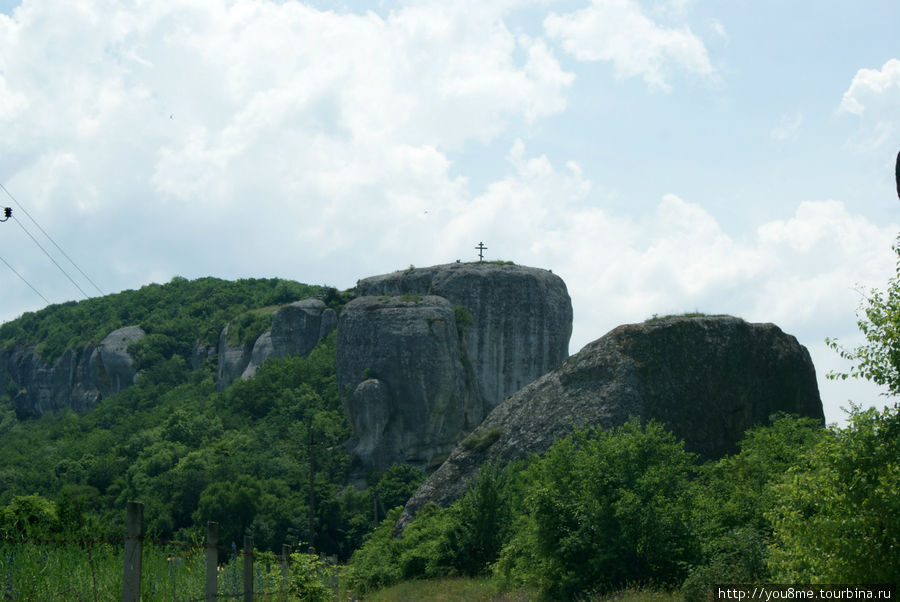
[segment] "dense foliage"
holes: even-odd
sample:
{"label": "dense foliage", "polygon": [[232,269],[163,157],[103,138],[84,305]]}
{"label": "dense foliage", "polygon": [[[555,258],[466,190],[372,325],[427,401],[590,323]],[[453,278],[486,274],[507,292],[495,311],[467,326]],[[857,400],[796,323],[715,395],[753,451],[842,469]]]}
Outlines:
{"label": "dense foliage", "polygon": [[340,296],[335,290],[281,279],[244,279],[233,282],[209,277],[193,280],[175,276],[167,285],[151,284],[138,289],[81,301],[52,305],[36,312],[29,312],[17,319],[0,326],[0,348],[15,344],[34,344],[44,359],[54,361],[68,348],[77,348],[91,342],[99,342],[111,331],[127,325],[139,325],[149,334],[157,334],[191,347],[196,339],[205,344],[215,343],[224,325],[235,319],[240,321],[239,326],[246,331],[245,340],[265,330],[265,318],[250,310],[283,304],[316,295],[327,295],[326,302],[335,300]]}
{"label": "dense foliage", "polygon": [[[555,443],[544,455],[510,465],[484,465],[468,491],[449,508],[426,505],[399,538],[393,534],[400,507],[423,479],[421,471],[400,464],[367,477],[369,488],[350,487],[351,461],[343,446],[351,430],[338,401],[335,373],[336,336],[325,338],[309,356],[267,361],[252,379],[236,381],[225,392],[215,392],[213,364],[189,369],[189,351],[195,340],[213,341],[225,322],[237,340],[250,340],[267,327],[275,304],[295,300],[269,281],[230,283],[205,279],[191,283],[178,279],[166,285],[123,294],[128,310],[98,302],[96,328],[78,304],[54,307],[0,327],[0,341],[39,343],[50,358],[64,345],[101,338],[108,330],[139,321],[150,335],[131,348],[142,377],[135,386],[106,399],[87,416],[63,412],[30,421],[17,421],[8,394],[0,393],[0,538],[65,534],[121,537],[126,500],[143,500],[148,531],[156,537],[200,541],[205,521],[217,521],[226,546],[250,533],[259,547],[280,551],[281,544],[315,545],[319,551],[352,559],[343,575],[360,594],[407,579],[453,575],[492,575],[499,588],[524,586],[550,599],[569,599],[635,586],[675,588],[688,600],[705,599],[712,583],[876,583],[893,581],[900,570],[900,405],[879,410],[852,408],[846,427],[824,427],[812,420],[780,415],[747,432],[736,454],[700,465],[662,425],[631,420],[615,430],[578,432]],[[900,280],[893,279],[887,294],[871,294],[860,323],[868,342],[857,350],[839,350],[858,363],[851,374],[875,380],[897,393],[900,362]],[[294,576],[297,595],[324,598],[315,557],[304,557],[304,569]],[[190,310],[202,291],[226,301],[227,310]],[[476,450],[497,434],[477,431],[466,440]],[[337,310],[346,299],[332,290],[324,298]]]}
{"label": "dense foliage", "polygon": [[767,515],[774,527],[774,544],[771,549],[770,564],[773,578],[781,582],[854,583],[892,583],[900,573],[900,414],[896,405],[891,409],[854,409],[848,428],[831,431],[795,464],[775,487],[773,507]]}
{"label": "dense foliage", "polygon": [[865,298],[863,305],[859,308],[857,326],[866,339],[865,343],[853,349],[848,349],[839,344],[838,339],[826,339],[826,343],[843,358],[854,363],[849,372],[833,372],[827,376],[833,379],[862,378],[887,387],[888,393],[895,396],[900,394],[900,243],[893,245],[893,253],[897,256],[896,275],[890,279],[887,291],[871,290]]}
{"label": "dense foliage", "polygon": [[[569,599],[635,585],[677,587],[688,601],[708,599],[710,584],[764,582],[834,584],[892,583],[900,572],[900,408],[897,402],[883,410],[851,408],[847,426],[822,428],[816,421],[786,416],[772,416],[771,424],[748,430],[736,454],[697,466],[676,440],[656,423],[642,425],[633,419],[617,430],[590,433],[582,432],[556,442],[543,457],[533,457],[525,464],[483,469],[471,491],[448,509],[426,506],[398,539],[391,538],[394,514],[373,532],[352,558],[349,574],[358,590],[365,591],[409,578],[492,572],[502,588],[527,583],[549,599]],[[858,322],[867,342],[849,351],[831,339],[827,342],[844,357],[855,363],[849,374],[831,374],[832,378],[862,377],[887,387],[890,396],[900,391],[900,262],[886,292],[871,291]],[[481,542],[466,549],[470,563],[455,562],[454,541]],[[491,500],[492,511],[470,512],[478,501]]]}
{"label": "dense foliage", "polygon": [[492,573],[501,589],[524,586],[538,590],[548,599],[559,600],[619,590],[627,586],[678,588],[687,600],[706,600],[711,583],[884,583],[900,573],[900,520],[899,424],[897,407],[891,410],[853,410],[848,427],[823,429],[814,419],[774,416],[772,424],[749,430],[737,454],[698,465],[680,442],[655,422],[642,425],[634,419],[610,431],[580,432],[556,442],[544,456],[501,468],[484,466],[467,494],[447,509],[426,505],[398,539],[391,536],[399,509],[373,531],[352,558],[347,576],[358,591],[365,592],[408,579]]}
{"label": "dense foliage", "polygon": [[[211,279],[189,282],[178,279],[166,285],[148,287],[98,302],[55,307],[4,326],[3,334],[19,341],[50,331],[69,341],[78,328],[64,325],[67,317],[95,310],[103,328],[118,328],[143,315],[149,335],[131,348],[140,376],[136,384],[117,395],[103,399],[95,410],[83,416],[67,411],[28,421],[16,420],[8,393],[0,396],[0,528],[7,536],[63,533],[121,537],[126,500],[142,500],[148,533],[162,539],[201,540],[207,521],[218,521],[221,542],[240,545],[244,533],[253,535],[257,547],[281,551],[281,544],[313,544],[327,554],[347,557],[377,521],[376,485],[382,506],[402,503],[423,476],[409,467],[392,468],[384,475],[370,475],[373,486],[359,491],[347,488],[350,458],[342,445],[351,432],[337,396],[335,373],[335,334],[323,340],[309,356],[266,361],[253,379],[237,381],[221,394],[214,389],[215,366],[208,361],[195,370],[188,365],[192,344],[219,319],[218,330],[229,321],[222,310],[197,311],[207,298],[218,299],[239,316],[251,314],[250,305],[297,300],[295,296],[317,289],[283,281],[244,281],[232,284]],[[323,297],[338,308],[345,299],[332,291]],[[313,490],[313,521],[310,516],[310,484]]]}

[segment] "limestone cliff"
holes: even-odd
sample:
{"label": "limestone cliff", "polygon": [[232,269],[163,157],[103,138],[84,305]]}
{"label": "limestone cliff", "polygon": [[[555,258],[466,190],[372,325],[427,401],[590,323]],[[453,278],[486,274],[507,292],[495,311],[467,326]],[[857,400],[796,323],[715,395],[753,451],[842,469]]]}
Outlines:
{"label": "limestone cliff", "polygon": [[144,331],[137,326],[128,326],[111,332],[97,345],[90,344],[79,350],[69,349],[52,365],[43,360],[31,346],[17,346],[0,352],[0,390],[15,391],[12,402],[19,417],[35,417],[67,407],[81,413],[92,410],[100,398],[117,393],[135,382],[136,376],[131,357],[127,351],[128,346],[144,337]]}
{"label": "limestone cliff", "polygon": [[[229,325],[225,326],[219,338],[218,355],[217,388],[221,391],[238,378],[251,378],[258,368],[269,358],[282,358],[291,355],[307,355],[316,345],[320,339],[330,333],[337,326],[337,317],[333,309],[328,308],[321,299],[309,298],[280,307],[273,315],[271,329],[262,334],[251,343],[235,345],[229,345],[228,340]],[[204,355],[203,349],[195,348],[195,356],[200,357]]]}
{"label": "limestone cliff", "polygon": [[437,296],[395,297],[359,297],[343,307],[338,330],[338,388],[345,392],[343,401],[355,435],[353,450],[367,464],[383,468],[398,460],[424,467],[436,456],[446,456],[458,441],[461,433],[474,427],[472,415],[480,416],[472,380],[468,377],[452,307],[446,299]]}
{"label": "limestone cliff", "polygon": [[434,266],[367,278],[357,283],[358,298],[343,308],[338,329],[337,375],[340,394],[355,434],[349,445],[366,466],[383,468],[394,461],[426,466],[442,458],[464,434],[476,426],[497,404],[529,382],[558,366],[565,359],[572,326],[572,307],[564,281],[549,271],[508,264],[475,263]]}
{"label": "limestone cliff", "polygon": [[448,505],[461,494],[482,463],[491,459],[502,464],[545,451],[555,439],[572,431],[572,427],[610,427],[621,425],[631,415],[658,420],[685,442],[686,448],[707,459],[733,452],[746,429],[766,422],[771,414],[781,411],[825,420],[812,362],[806,348],[772,324],[751,324],[733,317],[674,317],[619,327],[588,345],[553,372],[548,373],[500,404],[424,483],[409,501],[398,525],[401,529],[426,502]]}

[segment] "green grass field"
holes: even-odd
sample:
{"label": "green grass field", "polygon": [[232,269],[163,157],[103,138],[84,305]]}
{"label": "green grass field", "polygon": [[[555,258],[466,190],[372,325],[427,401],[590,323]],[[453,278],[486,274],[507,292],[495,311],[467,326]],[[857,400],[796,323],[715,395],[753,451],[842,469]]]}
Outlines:
{"label": "green grass field", "polygon": [[[489,578],[475,578],[449,577],[440,579],[407,581],[373,593],[363,598],[364,602],[411,602],[415,601],[452,602],[528,602],[541,599],[535,590],[516,590],[504,592],[498,592],[495,584]],[[628,589],[611,595],[588,597],[592,602],[680,602],[681,596],[675,593],[645,589]]]}

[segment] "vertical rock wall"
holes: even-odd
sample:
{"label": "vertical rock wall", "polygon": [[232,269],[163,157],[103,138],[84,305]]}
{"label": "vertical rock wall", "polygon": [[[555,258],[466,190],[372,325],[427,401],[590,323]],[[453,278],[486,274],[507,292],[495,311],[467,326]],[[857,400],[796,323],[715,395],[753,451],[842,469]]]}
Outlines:
{"label": "vertical rock wall", "polygon": [[[350,446],[365,465],[383,468],[393,462],[406,462],[426,466],[436,461],[504,399],[565,360],[572,326],[572,307],[564,281],[549,271],[508,264],[477,263],[443,265],[366,278],[357,284],[358,298],[344,308],[338,329],[338,353],[337,374],[341,397],[355,431]],[[360,387],[378,365],[378,382]],[[435,391],[446,392],[448,401],[434,406]],[[433,436],[435,423],[443,426],[440,442]],[[409,357],[398,355],[397,349],[415,349]],[[423,338],[418,335],[427,324],[429,337]],[[410,381],[423,384],[426,388],[409,388]],[[402,429],[404,445],[396,442]],[[425,360],[430,357],[441,358],[432,364]]]}
{"label": "vertical rock wall", "polygon": [[144,337],[144,331],[137,326],[129,326],[112,331],[97,345],[88,345],[79,350],[67,349],[55,363],[51,364],[42,359],[32,347],[15,347],[0,352],[0,386],[4,390],[15,391],[12,402],[19,417],[35,417],[66,408],[82,413],[92,410],[102,397],[114,394],[132,385],[137,377],[127,350],[128,346]]}

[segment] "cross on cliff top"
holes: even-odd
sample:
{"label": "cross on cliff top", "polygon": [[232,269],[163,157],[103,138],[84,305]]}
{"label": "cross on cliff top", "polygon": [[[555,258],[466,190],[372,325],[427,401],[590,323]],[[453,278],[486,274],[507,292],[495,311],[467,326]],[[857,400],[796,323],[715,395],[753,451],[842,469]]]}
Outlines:
{"label": "cross on cliff top", "polygon": [[483,262],[483,251],[487,249],[487,247],[483,245],[483,242],[479,242],[479,245],[474,248],[478,250],[479,250],[479,262]]}

